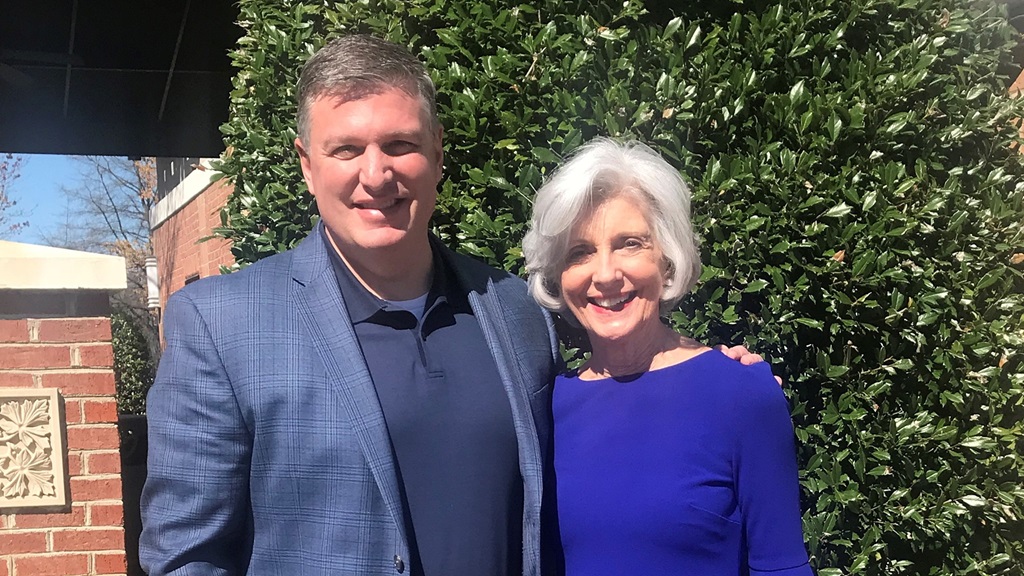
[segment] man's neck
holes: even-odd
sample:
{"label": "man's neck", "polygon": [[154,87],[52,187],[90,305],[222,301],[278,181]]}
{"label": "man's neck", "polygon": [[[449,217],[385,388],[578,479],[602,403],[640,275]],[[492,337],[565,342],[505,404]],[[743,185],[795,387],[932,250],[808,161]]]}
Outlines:
{"label": "man's neck", "polygon": [[411,241],[395,246],[373,249],[362,249],[350,246],[341,247],[330,233],[325,229],[331,244],[358,281],[368,290],[378,298],[395,301],[411,300],[428,292],[432,279],[432,251],[428,240],[425,236],[421,241]]}

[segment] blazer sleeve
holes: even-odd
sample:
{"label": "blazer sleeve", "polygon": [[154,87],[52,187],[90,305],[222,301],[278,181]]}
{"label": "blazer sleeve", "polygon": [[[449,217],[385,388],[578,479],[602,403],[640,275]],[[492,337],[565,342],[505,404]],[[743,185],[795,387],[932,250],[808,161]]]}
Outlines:
{"label": "blazer sleeve", "polygon": [[748,549],[748,564],[751,576],[813,576],[803,539],[799,497],[798,471],[793,427],[787,401],[781,389],[772,377],[768,365],[749,367],[750,382],[745,382],[736,415],[738,419],[733,425],[738,434],[736,459],[737,489]]}
{"label": "blazer sleeve", "polygon": [[227,575],[245,573],[249,553],[246,534],[249,529],[248,484],[253,439],[246,425],[218,350],[207,324],[199,310],[186,293],[178,292],[168,304],[164,321],[167,346],[160,362],[157,376],[147,398],[148,440],[148,474],[141,500],[143,530],[140,539],[140,561],[151,576],[174,575]]}

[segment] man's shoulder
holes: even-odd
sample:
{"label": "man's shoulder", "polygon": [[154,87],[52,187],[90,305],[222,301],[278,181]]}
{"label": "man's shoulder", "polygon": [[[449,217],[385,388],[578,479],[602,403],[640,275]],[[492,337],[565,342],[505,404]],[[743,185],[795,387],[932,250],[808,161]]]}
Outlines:
{"label": "man's shoulder", "polygon": [[452,267],[456,269],[461,275],[485,280],[489,279],[495,281],[509,279],[518,279],[517,277],[501,269],[497,268],[475,258],[455,251],[449,248],[445,247],[445,255]]}
{"label": "man's shoulder", "polygon": [[290,277],[291,264],[293,249],[263,259],[235,272],[202,278],[183,287],[170,296],[171,301],[186,299],[198,303],[206,301],[222,301],[244,296],[257,292],[266,292],[282,289],[288,285],[287,281]]}
{"label": "man's shoulder", "polygon": [[469,256],[451,250],[446,248],[446,256],[452,268],[463,283],[467,283],[466,288],[470,290],[482,291],[494,288],[501,298],[513,298],[515,303],[523,302],[533,307],[537,306],[528,295],[526,283],[519,277]]}

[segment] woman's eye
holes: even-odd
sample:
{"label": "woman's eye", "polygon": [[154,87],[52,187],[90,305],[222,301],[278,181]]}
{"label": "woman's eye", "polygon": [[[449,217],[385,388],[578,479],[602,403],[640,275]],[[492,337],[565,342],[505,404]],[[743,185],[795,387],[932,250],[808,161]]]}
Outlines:
{"label": "woman's eye", "polygon": [[566,262],[569,264],[573,264],[578,263],[584,259],[589,252],[585,249],[581,248],[570,250],[566,258]]}

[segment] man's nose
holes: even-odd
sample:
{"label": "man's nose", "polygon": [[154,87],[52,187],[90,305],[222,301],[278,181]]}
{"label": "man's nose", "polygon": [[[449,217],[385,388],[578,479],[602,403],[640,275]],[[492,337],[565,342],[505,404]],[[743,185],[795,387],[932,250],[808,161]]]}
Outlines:
{"label": "man's nose", "polygon": [[369,147],[364,151],[363,158],[363,162],[360,168],[360,183],[363,188],[372,190],[379,189],[391,183],[393,179],[393,175],[392,158],[376,147]]}

